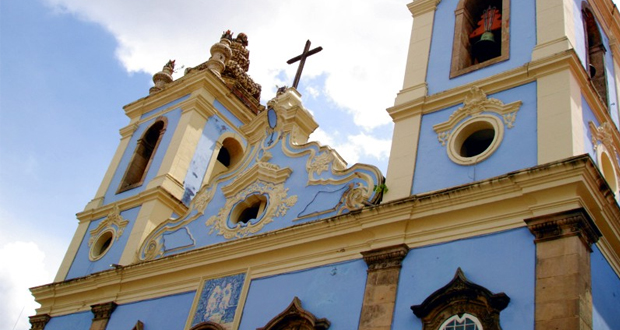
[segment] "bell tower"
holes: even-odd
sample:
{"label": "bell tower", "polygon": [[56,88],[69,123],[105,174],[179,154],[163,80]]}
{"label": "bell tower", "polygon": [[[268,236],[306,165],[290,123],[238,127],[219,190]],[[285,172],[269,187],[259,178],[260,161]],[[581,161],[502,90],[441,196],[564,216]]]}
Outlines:
{"label": "bell tower", "polygon": [[[393,200],[416,194],[447,188],[588,153],[604,175],[610,187],[617,193],[620,164],[617,151],[620,147],[617,95],[617,62],[619,47],[608,36],[616,31],[618,23],[609,13],[615,10],[611,1],[584,1],[578,6],[569,1],[462,0],[454,1],[417,0],[408,5],[414,20],[403,87],[389,111],[395,123],[393,141],[387,177],[388,194],[385,199]],[[606,134],[608,139],[601,139],[601,134]]]}

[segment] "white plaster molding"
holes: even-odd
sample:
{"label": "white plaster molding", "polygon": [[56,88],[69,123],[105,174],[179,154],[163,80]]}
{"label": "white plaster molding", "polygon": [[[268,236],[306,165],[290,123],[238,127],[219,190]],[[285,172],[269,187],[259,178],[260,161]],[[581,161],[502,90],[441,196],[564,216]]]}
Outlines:
{"label": "white plaster molding", "polygon": [[[274,218],[282,216],[286,214],[289,208],[296,204],[298,198],[296,195],[288,196],[288,188],[284,188],[284,183],[275,184],[257,180],[250,185],[246,187],[235,195],[227,199],[225,205],[220,210],[217,215],[211,216],[205,223],[206,227],[211,227],[209,234],[213,233],[214,231],[228,239],[245,237],[259,231],[266,225],[274,221]],[[231,227],[229,223],[230,214],[235,206],[253,194],[261,194],[267,196],[267,206],[262,214],[256,222],[238,223]]]}
{"label": "white plaster molding", "polygon": [[509,128],[513,128],[516,120],[516,114],[523,102],[518,101],[506,104],[497,99],[487,97],[486,93],[476,86],[473,86],[463,102],[463,107],[459,108],[449,117],[448,121],[433,126],[433,129],[439,134],[443,132],[451,131],[459,122],[468,117],[474,117],[479,115],[483,112],[492,112],[502,116],[505,125]]}

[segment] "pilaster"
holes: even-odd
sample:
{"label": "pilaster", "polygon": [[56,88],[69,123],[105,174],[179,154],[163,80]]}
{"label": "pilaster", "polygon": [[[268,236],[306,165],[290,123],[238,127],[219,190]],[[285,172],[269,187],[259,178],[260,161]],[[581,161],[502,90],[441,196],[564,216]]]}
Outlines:
{"label": "pilaster", "polygon": [[402,90],[398,94],[394,105],[399,105],[423,96],[427,94],[426,76],[428,67],[435,14],[436,9],[441,0],[416,0],[409,4],[408,7],[414,18],[410,40],[404,81]]}
{"label": "pilaster", "polygon": [[83,239],[88,229],[90,222],[86,221],[81,221],[78,225],[68,249],[65,255],[57,273],[54,280],[56,282],[64,281],[74,260]]}
{"label": "pilaster", "polygon": [[420,111],[406,118],[395,120],[391,149],[386,178],[386,185],[389,189],[384,198],[385,202],[407,197],[411,195],[416,161],[422,115]]}
{"label": "pilaster", "polygon": [[31,326],[30,330],[43,330],[51,318],[48,314],[42,314],[38,315],[30,316],[29,319]]}
{"label": "pilaster", "polygon": [[525,220],[529,229],[535,237],[536,253],[535,326],[537,330],[555,329],[574,330],[592,330],[592,303],[590,257],[591,247],[599,238],[601,234],[584,209],[576,209],[569,211]]}
{"label": "pilaster", "polygon": [[537,81],[537,96],[538,156],[538,164],[545,164],[581,154],[585,152],[582,106],[582,96],[579,82],[569,69],[542,76]]}
{"label": "pilaster", "polygon": [[[177,182],[183,182],[184,179],[193,157],[197,145],[200,139],[204,127],[208,119],[198,111],[192,109],[183,112],[169,146],[166,151],[165,155],[157,175],[158,178],[166,178],[171,177]],[[147,189],[153,187],[163,185],[159,180],[152,180],[147,187]],[[182,198],[182,188],[179,196],[174,196],[180,199]],[[169,191],[173,193],[176,191]]]}
{"label": "pilaster", "polygon": [[105,330],[107,326],[109,320],[111,316],[117,305],[115,302],[108,302],[99,304],[91,305],[91,311],[94,315],[91,325],[90,330]]}
{"label": "pilaster", "polygon": [[144,240],[151,232],[155,227],[172,216],[172,209],[160,200],[155,199],[144,203],[141,207],[124,250],[119,261],[119,265],[126,265],[134,263],[137,259],[137,252]]}
{"label": "pilaster", "polygon": [[402,244],[400,245],[392,246],[364,252],[362,254],[368,266],[367,277],[364,298],[359,326],[359,330],[390,330],[392,323],[398,283],[401,267],[401,263],[409,251],[408,245]]}
{"label": "pilaster", "polygon": [[536,0],[536,16],[537,22],[536,26],[537,32],[537,44],[532,54],[532,61],[533,61],[574,48],[575,42],[575,35],[573,19],[573,1],[561,0]]}

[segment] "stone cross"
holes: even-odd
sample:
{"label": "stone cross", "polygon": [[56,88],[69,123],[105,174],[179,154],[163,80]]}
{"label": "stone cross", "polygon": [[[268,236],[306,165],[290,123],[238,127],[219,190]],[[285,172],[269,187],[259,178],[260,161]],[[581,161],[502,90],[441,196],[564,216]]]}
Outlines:
{"label": "stone cross", "polygon": [[296,75],[293,83],[293,87],[297,88],[299,83],[301,74],[307,57],[317,53],[323,49],[320,46],[314,49],[310,50],[309,51],[311,43],[310,40],[307,40],[304,50],[302,54],[291,59],[286,62],[289,64],[291,64],[295,62],[300,61]]}

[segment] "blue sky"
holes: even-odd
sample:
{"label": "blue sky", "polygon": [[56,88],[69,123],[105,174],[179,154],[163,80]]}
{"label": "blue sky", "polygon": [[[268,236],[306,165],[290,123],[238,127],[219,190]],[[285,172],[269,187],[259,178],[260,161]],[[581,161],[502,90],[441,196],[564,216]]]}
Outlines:
{"label": "blue sky", "polygon": [[[148,94],[152,76],[170,59],[176,59],[177,67],[198,65],[209,58],[209,49],[226,29],[249,34],[250,75],[263,86],[263,103],[274,96],[276,85],[290,85],[297,66],[288,66],[285,61],[301,53],[306,39],[325,50],[308,59],[299,89],[307,106],[321,127],[312,138],[334,147],[350,163],[361,162],[375,164],[386,172],[392,126],[385,109],[391,106],[401,86],[412,20],[403,0],[375,0],[362,4],[353,0],[340,1],[336,4],[326,0],[283,4],[279,1],[233,1],[227,2],[182,0],[171,5],[168,1],[1,0],[0,6],[0,229],[0,263],[12,266],[0,268],[0,329],[28,329],[27,316],[33,315],[36,305],[27,288],[52,281],[77,226],[76,214],[93,198],[120,140],[119,129],[129,124],[122,106]],[[181,77],[182,68],[174,77]]]}

